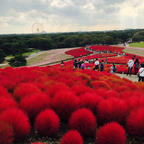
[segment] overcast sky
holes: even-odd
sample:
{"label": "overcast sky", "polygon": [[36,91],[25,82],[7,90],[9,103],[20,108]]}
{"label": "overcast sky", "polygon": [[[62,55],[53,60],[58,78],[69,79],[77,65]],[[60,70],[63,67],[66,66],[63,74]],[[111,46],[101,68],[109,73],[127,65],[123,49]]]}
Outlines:
{"label": "overcast sky", "polygon": [[124,29],[131,28],[144,28],[144,0],[140,1],[136,0],[0,0],[0,34],[19,33],[32,33],[32,31],[61,32],[91,31],[108,30]]}

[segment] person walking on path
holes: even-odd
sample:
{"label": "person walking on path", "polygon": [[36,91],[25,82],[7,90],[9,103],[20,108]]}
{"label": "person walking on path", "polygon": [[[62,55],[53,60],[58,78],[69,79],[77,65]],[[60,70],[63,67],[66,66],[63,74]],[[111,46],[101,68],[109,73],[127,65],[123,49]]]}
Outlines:
{"label": "person walking on path", "polygon": [[81,67],[81,69],[85,69],[85,64],[86,63],[82,62]]}
{"label": "person walking on path", "polygon": [[64,61],[62,59],[61,63],[61,67],[64,67]]}
{"label": "person walking on path", "polygon": [[102,60],[100,64],[100,70],[101,72],[104,71],[104,60]]}
{"label": "person walking on path", "polygon": [[130,75],[131,76],[134,63],[134,58],[133,58],[129,60],[128,63],[128,70],[127,75]]}
{"label": "person walking on path", "polygon": [[73,61],[74,68],[77,68],[78,67],[78,63],[76,59]]}
{"label": "person walking on path", "polygon": [[78,62],[78,68],[81,69],[81,65],[83,61],[81,60],[83,59],[79,59]]}
{"label": "person walking on path", "polygon": [[138,75],[138,79],[139,83],[140,81],[144,82],[144,62],[142,65],[141,63],[141,68],[139,70]]}
{"label": "person walking on path", "polygon": [[111,67],[111,73],[115,73],[116,72],[116,68],[114,62],[113,65]]}
{"label": "person walking on path", "polygon": [[96,59],[95,64],[94,70],[99,70],[99,63],[98,59]]}
{"label": "person walking on path", "polygon": [[138,72],[139,68],[139,59],[137,58],[134,63],[134,64],[135,76]]}

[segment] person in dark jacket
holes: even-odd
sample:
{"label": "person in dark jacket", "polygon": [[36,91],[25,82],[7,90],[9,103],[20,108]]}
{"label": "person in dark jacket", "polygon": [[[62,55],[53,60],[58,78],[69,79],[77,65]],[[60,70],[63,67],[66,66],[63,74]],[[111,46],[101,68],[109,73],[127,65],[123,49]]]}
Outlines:
{"label": "person in dark jacket", "polygon": [[64,61],[62,59],[61,63],[61,67],[64,67]]}
{"label": "person in dark jacket", "polygon": [[138,58],[137,58],[134,63],[134,64],[135,76],[137,74],[139,69],[139,63],[140,65],[139,60]]}
{"label": "person in dark jacket", "polygon": [[104,60],[102,60],[100,64],[100,70],[101,72],[104,71]]}
{"label": "person in dark jacket", "polygon": [[78,68],[81,69],[82,60],[79,59],[78,62]]}
{"label": "person in dark jacket", "polygon": [[78,63],[76,59],[73,61],[74,68],[77,68],[78,67]]}

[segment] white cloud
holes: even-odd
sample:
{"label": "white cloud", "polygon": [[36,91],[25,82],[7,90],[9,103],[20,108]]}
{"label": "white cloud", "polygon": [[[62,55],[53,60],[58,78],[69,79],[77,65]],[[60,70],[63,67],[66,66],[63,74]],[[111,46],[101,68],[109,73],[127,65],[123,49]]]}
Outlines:
{"label": "white cloud", "polygon": [[90,0],[92,1],[86,0],[34,0],[36,1],[30,0],[1,0],[0,3],[0,33],[29,33],[32,31],[31,28],[34,23],[41,23],[43,26],[45,31],[49,32],[78,31],[82,30],[86,31],[86,30],[90,31],[95,30],[108,30],[126,28],[144,28],[143,24],[144,22],[144,15],[143,17],[144,9],[144,1],[140,2],[136,0],[100,0],[102,1],[94,0]]}

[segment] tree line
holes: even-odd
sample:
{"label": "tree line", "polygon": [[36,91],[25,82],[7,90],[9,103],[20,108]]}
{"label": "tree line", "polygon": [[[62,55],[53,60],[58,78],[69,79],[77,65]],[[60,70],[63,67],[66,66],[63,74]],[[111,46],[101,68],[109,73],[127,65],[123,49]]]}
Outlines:
{"label": "tree line", "polygon": [[33,34],[13,35],[0,35],[0,61],[3,61],[3,57],[9,55],[18,55],[32,50],[33,49],[43,50],[56,49],[62,48],[77,47],[94,44],[100,44],[111,45],[116,44],[123,43],[127,41],[132,38],[133,38],[134,41],[140,41],[144,40],[144,29],[131,29],[127,30],[110,31],[94,32],[81,32],[61,33],[41,34]]}

